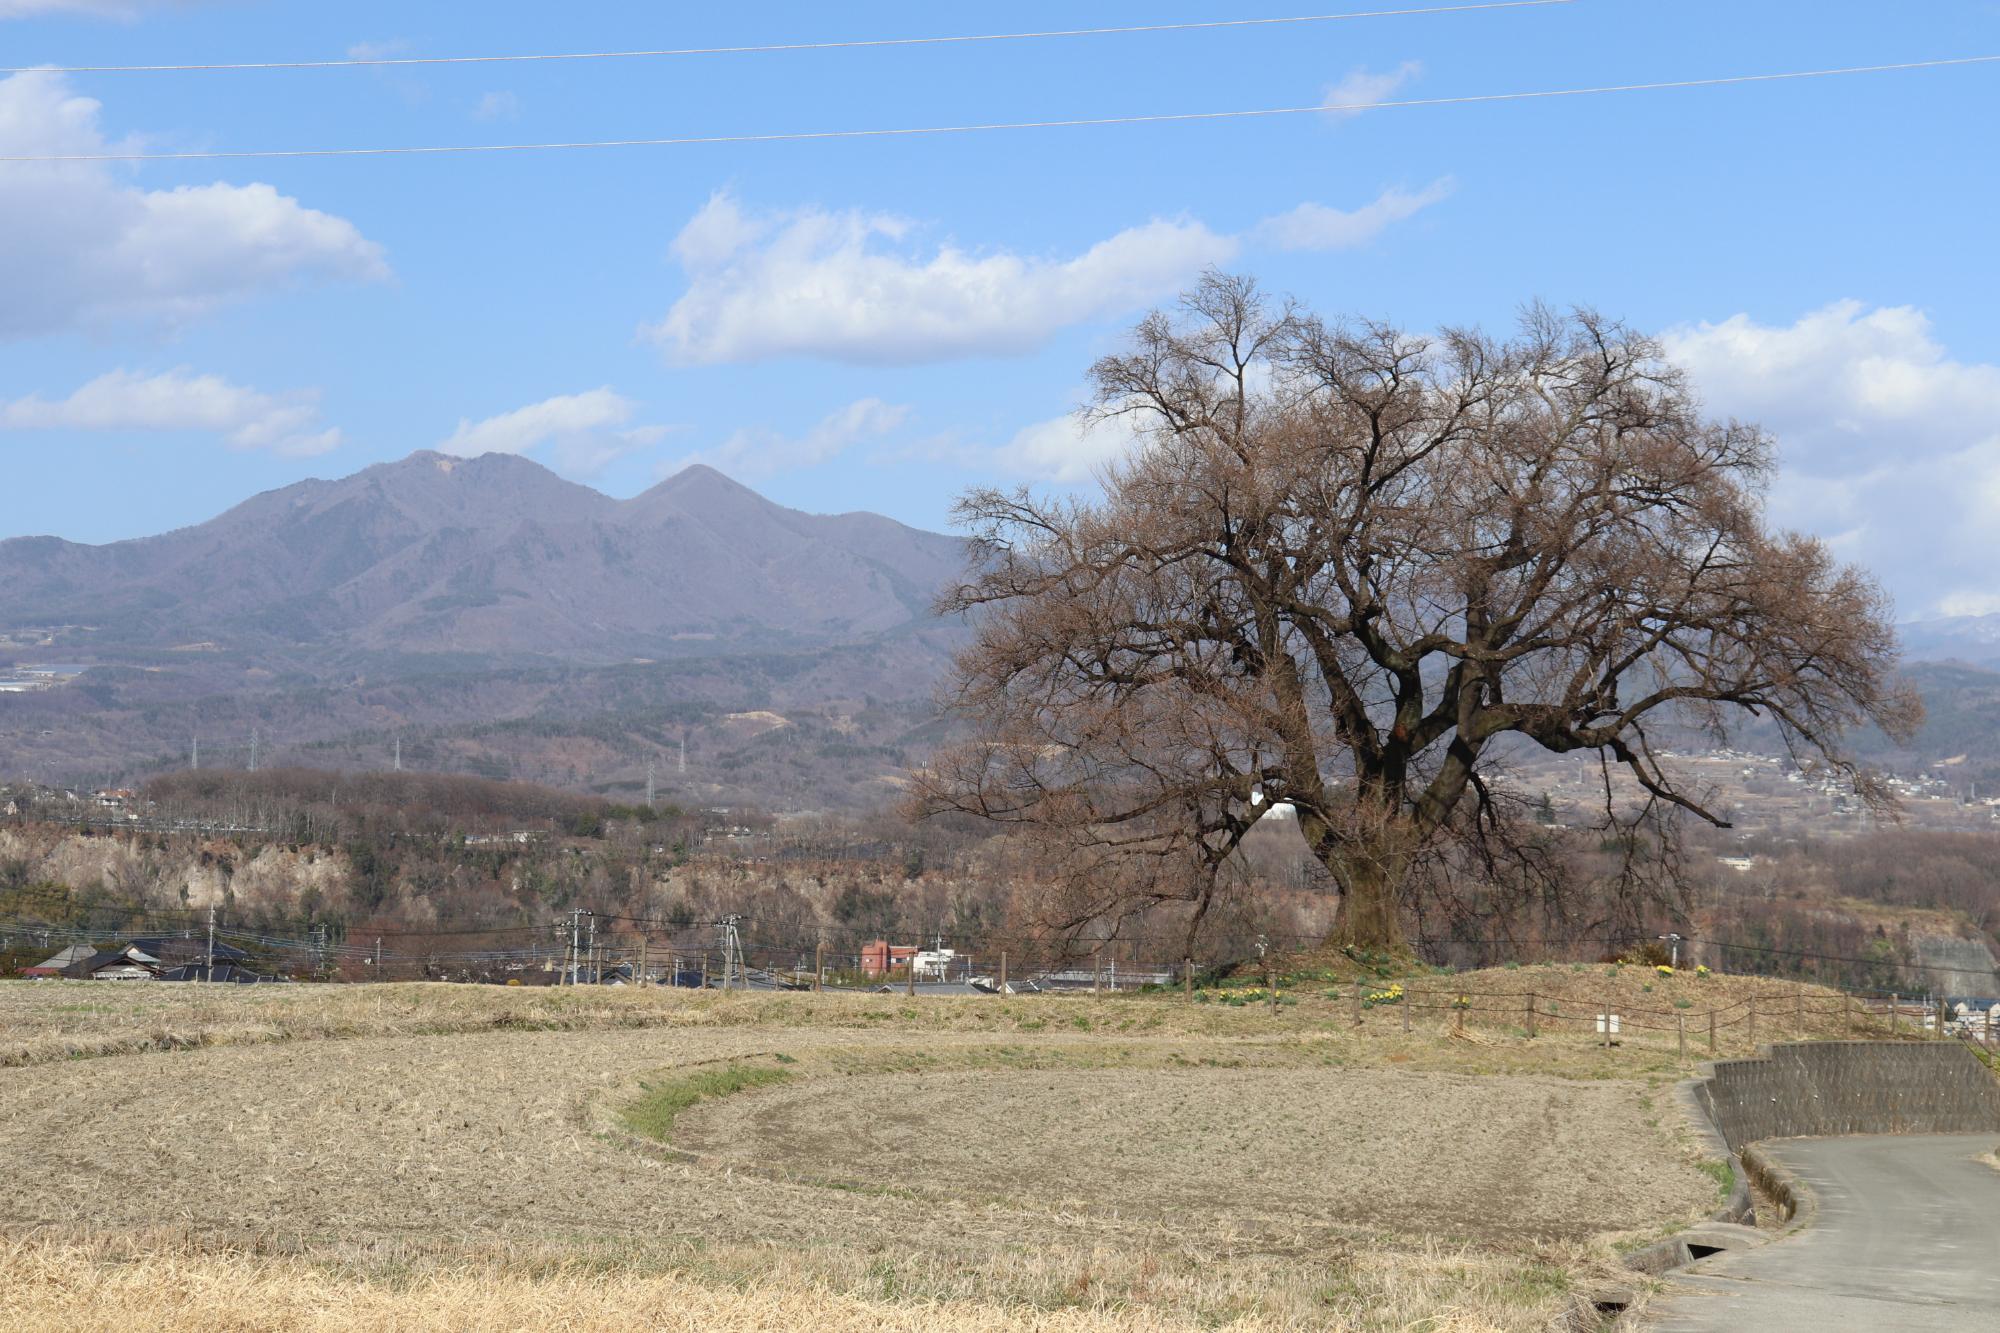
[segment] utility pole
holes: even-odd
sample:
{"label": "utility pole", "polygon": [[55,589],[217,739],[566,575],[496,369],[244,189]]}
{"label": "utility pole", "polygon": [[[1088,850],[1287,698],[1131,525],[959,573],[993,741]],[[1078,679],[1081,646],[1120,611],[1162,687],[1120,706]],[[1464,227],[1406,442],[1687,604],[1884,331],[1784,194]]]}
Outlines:
{"label": "utility pole", "polygon": [[255,773],[258,767],[259,734],[257,728],[253,727],[250,746],[249,771]]}
{"label": "utility pole", "polygon": [[198,730],[191,735],[191,748],[190,771],[199,771],[199,739]]}
{"label": "utility pole", "polygon": [[647,767],[646,792],[646,801],[649,811],[655,809],[656,793],[656,771],[654,762],[649,760]]}
{"label": "utility pole", "polygon": [[204,981],[213,982],[214,942],[215,923],[214,916],[214,906],[212,902],[208,907],[207,921],[208,931],[207,962],[205,972]]}
{"label": "utility pole", "polygon": [[587,953],[594,984],[601,982],[601,975],[598,964],[598,956],[595,944],[595,913],[586,913],[589,917],[587,940]]}
{"label": "utility pole", "polygon": [[680,775],[684,776],[686,772],[686,737],[684,733],[679,741],[678,763],[677,770]]}
{"label": "utility pole", "polygon": [[741,988],[747,989],[747,973],[742,956],[739,929],[742,918],[739,914],[730,914],[719,922],[723,955],[723,973],[722,990],[730,990],[733,976]]}
{"label": "utility pole", "polygon": [[573,987],[576,983],[577,963],[580,944],[580,931],[581,909],[573,909],[572,918],[572,935],[570,945],[570,961],[568,983]]}
{"label": "utility pole", "polygon": [[394,771],[398,772],[402,772],[401,744],[400,735],[398,734],[395,739],[394,748],[394,760],[393,758]]}

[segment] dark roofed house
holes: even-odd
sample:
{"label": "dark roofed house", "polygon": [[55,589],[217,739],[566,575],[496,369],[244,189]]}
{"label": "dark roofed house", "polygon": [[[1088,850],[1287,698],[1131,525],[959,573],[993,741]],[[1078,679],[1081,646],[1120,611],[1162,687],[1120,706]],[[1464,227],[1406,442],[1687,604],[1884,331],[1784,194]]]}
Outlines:
{"label": "dark roofed house", "polygon": [[159,959],[133,946],[122,949],[97,953],[65,969],[63,976],[80,979],[122,981],[150,981],[159,979],[165,969]]}
{"label": "dark roofed house", "polygon": [[211,969],[207,963],[190,963],[168,969],[160,975],[159,980],[181,982],[212,982],[220,984],[251,984],[272,982],[276,978],[258,974],[244,966],[218,961]]}
{"label": "dark roofed house", "polygon": [[[208,964],[211,957],[206,935],[133,938],[129,945],[171,967]],[[247,964],[250,960],[246,951],[218,941],[213,947],[212,960],[219,970],[223,964]]]}
{"label": "dark roofed house", "polygon": [[22,970],[21,976],[38,979],[51,979],[61,977],[67,968],[95,956],[98,951],[91,945],[72,945],[39,964]]}

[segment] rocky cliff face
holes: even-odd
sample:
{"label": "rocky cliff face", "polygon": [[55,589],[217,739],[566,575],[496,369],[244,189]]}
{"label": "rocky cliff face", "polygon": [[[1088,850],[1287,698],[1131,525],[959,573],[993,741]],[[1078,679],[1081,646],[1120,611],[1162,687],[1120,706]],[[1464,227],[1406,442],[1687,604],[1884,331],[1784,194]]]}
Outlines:
{"label": "rocky cliff face", "polygon": [[2000,963],[1984,941],[1943,935],[1913,934],[1910,941],[1912,952],[1923,968],[1932,989],[1939,995],[2000,998]]}

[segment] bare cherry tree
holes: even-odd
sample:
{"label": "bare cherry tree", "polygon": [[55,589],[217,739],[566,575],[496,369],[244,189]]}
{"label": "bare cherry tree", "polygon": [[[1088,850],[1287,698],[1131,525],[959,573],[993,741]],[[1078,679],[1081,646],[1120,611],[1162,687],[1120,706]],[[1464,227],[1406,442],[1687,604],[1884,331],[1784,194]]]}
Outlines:
{"label": "bare cherry tree", "polygon": [[920,775],[916,801],[926,811],[960,810],[1034,829],[1063,853],[1074,911],[1110,914],[1166,899],[1193,902],[1195,924],[1243,836],[1276,803],[1293,806],[1307,844],[1344,895],[1334,943],[1402,951],[1404,891],[1424,858],[1498,810],[1493,771],[1510,747],[1592,753],[1643,791],[1648,807],[1726,824],[1658,755],[1654,738],[1666,722],[1723,736],[1737,716],[1765,718],[1788,745],[1843,773],[1868,800],[1887,799],[1842,750],[1843,736],[1867,723],[1904,736],[1921,717],[1914,695],[1896,681],[1888,607],[1875,582],[1809,537],[1767,529],[1760,509],[1774,448],[1756,426],[1705,418],[1687,382],[1650,339],[1587,311],[1528,310],[1510,339],[1457,328],[1423,338],[1375,322],[1329,323],[1261,296],[1251,280],[1211,274],[1171,314],[1156,312],[1137,326],[1130,348],[1093,366],[1095,417],[1129,422],[1139,440],[1130,457],[1106,470],[1102,502],[1039,499],[1027,491],[972,490],[957,505],[979,551],[972,572],[940,608],[977,615],[976,641],[958,660],[950,701],[972,733]]}

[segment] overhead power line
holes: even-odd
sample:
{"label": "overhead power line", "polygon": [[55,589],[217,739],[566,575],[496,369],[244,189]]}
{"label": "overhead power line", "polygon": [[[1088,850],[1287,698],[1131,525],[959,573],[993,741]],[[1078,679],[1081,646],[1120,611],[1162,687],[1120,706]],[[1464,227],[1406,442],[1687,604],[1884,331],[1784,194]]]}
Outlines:
{"label": "overhead power line", "polygon": [[0,162],[41,163],[413,156],[684,146],[937,136],[1001,131],[1240,120],[1304,115],[1539,100],[1597,95],[1702,88],[2000,63],[2000,55],[1979,55],[1885,64],[1545,90],[1271,108],[978,123],[914,127],[677,136],[527,143],[339,148],[223,150],[0,155]]}
{"label": "overhead power line", "polygon": [[1485,2],[1336,13],[996,33],[753,44],[722,46],[576,52],[446,56],[374,56],[313,60],[163,64],[0,67],[0,73],[45,72],[67,74],[283,70],[555,62],[711,56],[966,44],[1313,24],[1355,20],[1546,7],[1573,4],[1578,0],[1489,0]]}

